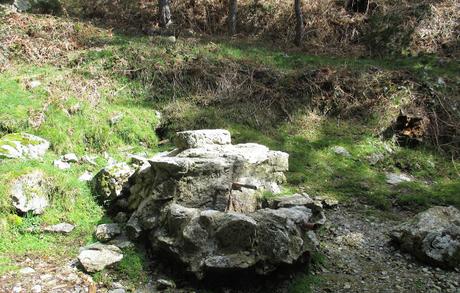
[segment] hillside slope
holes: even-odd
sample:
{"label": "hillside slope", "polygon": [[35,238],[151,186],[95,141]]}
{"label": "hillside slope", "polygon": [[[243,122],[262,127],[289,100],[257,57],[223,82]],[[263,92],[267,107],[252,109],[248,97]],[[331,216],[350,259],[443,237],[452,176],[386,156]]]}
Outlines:
{"label": "hillside slope", "polygon": [[[403,217],[404,211],[415,212],[435,204],[460,206],[460,164],[458,160],[459,132],[457,121],[460,86],[458,60],[434,56],[382,58],[331,57],[273,46],[251,40],[232,40],[216,37],[154,37],[119,34],[93,23],[64,17],[3,12],[0,21],[0,136],[10,133],[27,132],[51,141],[51,150],[43,160],[3,160],[0,166],[0,273],[17,271],[24,258],[46,259],[53,264],[62,264],[74,258],[80,246],[94,242],[93,233],[95,224],[110,222],[91,194],[90,187],[78,178],[85,172],[97,173],[111,159],[126,161],[130,154],[152,155],[160,150],[172,148],[166,140],[180,129],[227,128],[237,142],[258,142],[290,154],[289,187],[286,194],[299,191],[336,198],[347,205],[364,205],[382,217]],[[41,216],[18,216],[11,203],[10,187],[13,180],[31,170],[42,170],[53,185],[52,207]],[[385,139],[385,130],[391,130],[402,109],[416,109],[437,124],[414,146],[401,145],[391,135]],[[140,251],[130,251],[115,273],[104,272],[93,276],[102,286],[120,278],[135,288],[145,281],[148,265]],[[30,228],[64,222],[76,224],[76,231],[66,236],[30,233]],[[52,162],[70,151],[79,156],[94,155],[96,164],[76,163],[68,170],[58,170]],[[406,173],[413,181],[394,186],[387,183],[387,173]],[[342,147],[349,153],[344,156],[336,147]]]}

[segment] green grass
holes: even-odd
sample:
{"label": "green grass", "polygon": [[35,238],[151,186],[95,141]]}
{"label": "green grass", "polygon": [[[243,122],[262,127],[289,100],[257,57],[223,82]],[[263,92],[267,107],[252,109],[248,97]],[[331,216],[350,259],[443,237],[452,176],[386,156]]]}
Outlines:
{"label": "green grass", "polygon": [[92,276],[94,281],[103,284],[109,288],[115,280],[123,280],[123,283],[126,288],[132,288],[133,292],[141,284],[147,282],[146,262],[146,258],[144,254],[135,248],[128,248],[123,250],[123,259],[119,263],[115,265],[113,270],[105,269],[99,272],[93,273]]}
{"label": "green grass", "polygon": [[[0,239],[0,255],[14,257],[26,254],[33,255],[48,255],[58,258],[73,255],[78,251],[78,245],[84,245],[91,241],[94,228],[103,214],[102,209],[95,202],[89,188],[85,183],[78,181],[78,177],[89,167],[75,165],[71,170],[63,172],[52,166],[52,156],[47,156],[44,161],[19,161],[13,160],[5,161],[0,164],[0,221],[4,224],[0,227],[2,235]],[[37,169],[43,171],[49,179],[53,193],[50,199],[50,205],[42,216],[27,215],[22,218],[15,215],[12,207],[9,188],[12,181],[21,175]],[[68,222],[77,226],[69,235],[40,234],[29,233],[27,229],[35,226],[56,224],[62,222]]]}
{"label": "green grass", "polygon": [[146,258],[144,254],[132,248],[129,248],[122,251],[124,256],[121,262],[117,266],[117,271],[119,275],[123,278],[129,280],[132,284],[137,284],[147,281],[147,275],[145,270],[146,268],[145,266]]}
{"label": "green grass", "polygon": [[[286,195],[301,191],[314,195],[325,195],[345,201],[356,199],[384,210],[397,206],[411,207],[417,210],[435,204],[460,206],[460,164],[426,147],[411,149],[401,147],[380,138],[377,130],[392,120],[399,106],[408,104],[413,97],[422,93],[416,91],[416,82],[429,86],[441,76],[458,81],[459,61],[450,61],[441,66],[435,55],[395,59],[363,59],[329,56],[307,55],[295,50],[286,51],[259,43],[216,39],[189,40],[180,38],[173,45],[163,37],[112,36],[95,30],[95,35],[85,35],[84,39],[94,45],[68,52],[64,57],[37,64],[22,60],[17,53],[11,67],[0,73],[0,134],[26,132],[43,137],[51,142],[51,148],[44,159],[31,161],[3,160],[0,164],[0,273],[16,269],[14,259],[27,255],[74,258],[80,246],[92,243],[96,224],[108,221],[103,210],[96,202],[88,185],[77,180],[85,170],[96,172],[107,163],[100,155],[106,151],[119,160],[126,159],[126,153],[146,152],[151,154],[159,150],[155,129],[159,120],[154,110],[164,110],[163,127],[168,131],[209,127],[230,129],[234,142],[256,142],[290,153],[290,169],[287,175]],[[34,169],[44,170],[54,187],[50,206],[42,216],[18,217],[12,208],[9,188],[12,180]],[[350,104],[369,97],[389,100],[389,104],[380,105],[386,110],[360,119],[364,107],[354,111],[356,119],[336,117],[332,114],[322,115],[308,107],[315,98],[339,103],[327,106],[340,108],[344,90],[352,98]],[[145,255],[134,250],[127,250],[116,271],[134,283],[145,281]],[[62,171],[53,167],[52,161],[68,151],[79,155],[95,153],[99,155],[96,167],[74,164],[70,170]],[[333,73],[318,82],[339,79],[334,85],[342,91],[315,91],[308,79],[301,85],[303,71],[314,72],[324,70]],[[55,224],[64,221],[75,224],[77,228],[69,235],[33,234],[26,231],[32,226]],[[385,182],[385,172],[407,172],[417,180],[394,188]],[[317,277],[301,275],[292,283],[291,292],[309,292],[310,285],[319,281]],[[339,82],[350,74],[355,86],[365,82],[361,90],[350,90],[346,82]],[[381,152],[386,159],[374,165],[369,164],[367,156]],[[337,155],[331,150],[335,146],[343,146],[352,154],[350,158]],[[285,99],[291,118],[283,117],[276,102]],[[109,283],[111,279],[108,272],[94,274],[94,279]],[[270,75],[247,85],[256,70]],[[394,72],[403,74],[407,81],[392,80]],[[41,85],[31,90],[28,84],[33,80],[39,80]],[[123,117],[118,123],[111,125],[110,119],[118,114]],[[367,92],[375,87],[383,89],[374,97]],[[453,94],[459,85],[449,83]],[[237,97],[239,101],[225,100],[226,96]],[[273,75],[278,83],[275,87],[270,79]],[[272,108],[266,106],[267,100],[275,103]]]}
{"label": "green grass", "polygon": [[[38,67],[23,65],[13,70],[5,72],[0,75],[0,103],[5,106],[0,107],[0,132],[27,132],[41,136],[49,140],[52,144],[52,149],[57,153],[75,152],[81,154],[88,152],[99,152],[110,150],[117,152],[118,148],[130,145],[135,146],[137,150],[156,147],[157,139],[154,131],[158,121],[155,111],[151,108],[146,108],[133,97],[132,93],[133,89],[131,84],[120,78],[111,77],[99,84],[94,80],[79,73],[79,70],[59,70],[50,66]],[[38,77],[43,82],[41,86],[29,91],[26,87],[27,81]],[[31,120],[44,114],[43,122],[36,128]],[[122,115],[121,121],[111,126],[110,119],[116,115]],[[71,83],[77,83],[83,86],[94,87],[87,90],[75,88]],[[68,113],[73,106],[80,109],[75,113]]]}
{"label": "green grass", "polygon": [[[283,125],[275,135],[264,135],[257,131],[249,128],[234,125],[231,131],[235,141],[240,142],[252,141],[262,143],[274,149],[285,151],[290,154],[290,169],[287,176],[291,191],[296,190],[303,190],[312,195],[327,195],[343,200],[358,199],[365,203],[373,205],[382,209],[388,209],[395,205],[410,206],[416,209],[424,208],[430,205],[454,205],[460,208],[460,198],[457,194],[460,190],[460,181],[458,173],[459,162],[448,161],[433,150],[424,148],[409,149],[400,147],[372,135],[365,125],[355,125],[344,123],[337,126],[336,121],[326,119],[318,125],[311,123],[305,123],[301,125],[289,124]],[[395,187],[385,183],[385,172],[401,172],[403,171],[415,177],[416,181]],[[382,153],[386,158],[374,165],[369,164],[368,157],[374,153]],[[334,153],[332,147],[341,146],[346,148],[352,156],[348,158]],[[388,152],[388,147],[394,151]]]}
{"label": "green grass", "polygon": [[301,274],[295,277],[295,278],[290,285],[288,289],[288,293],[309,293],[313,292],[312,290],[312,286],[320,283],[321,282],[321,278],[320,277],[307,274]]}

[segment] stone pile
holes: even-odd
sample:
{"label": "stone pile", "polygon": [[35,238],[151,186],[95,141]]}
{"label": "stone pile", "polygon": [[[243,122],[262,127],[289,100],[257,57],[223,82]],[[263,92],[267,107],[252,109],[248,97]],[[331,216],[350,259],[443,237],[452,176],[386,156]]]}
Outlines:
{"label": "stone pile", "polygon": [[288,154],[270,150],[265,146],[252,143],[232,145],[230,133],[225,130],[200,130],[179,132],[175,140],[176,149],[171,152],[159,154],[151,159],[133,158],[135,169],[124,164],[108,166],[93,178],[93,187],[100,200],[120,219],[126,218],[127,222],[122,224],[131,239],[143,239],[155,251],[182,263],[185,269],[202,278],[209,272],[222,272],[248,269],[260,274],[267,274],[281,265],[306,260],[318,244],[313,229],[325,222],[321,208],[305,196],[286,204],[270,204],[264,199],[268,194],[272,198],[282,191],[280,186],[285,180],[284,172],[288,170]]}

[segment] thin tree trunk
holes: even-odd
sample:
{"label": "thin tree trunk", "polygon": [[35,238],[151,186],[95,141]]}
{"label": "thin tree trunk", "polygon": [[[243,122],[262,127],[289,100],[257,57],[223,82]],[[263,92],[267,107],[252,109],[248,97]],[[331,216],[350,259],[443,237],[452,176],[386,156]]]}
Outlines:
{"label": "thin tree trunk", "polygon": [[237,4],[237,0],[229,0],[229,5],[228,24],[229,35],[234,35],[236,34],[237,14],[238,7]]}
{"label": "thin tree trunk", "polygon": [[170,4],[170,0],[159,0],[159,14],[160,26],[161,28],[165,28],[171,24],[171,19]]}
{"label": "thin tree trunk", "polygon": [[301,0],[295,0],[295,4],[296,26],[296,31],[295,44],[299,47],[302,43],[304,35],[304,23],[302,9],[302,5]]}

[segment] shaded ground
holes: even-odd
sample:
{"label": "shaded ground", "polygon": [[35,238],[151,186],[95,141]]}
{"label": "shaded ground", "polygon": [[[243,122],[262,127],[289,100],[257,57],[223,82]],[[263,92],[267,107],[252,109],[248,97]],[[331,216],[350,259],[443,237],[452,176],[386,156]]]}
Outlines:
{"label": "shaded ground", "polygon": [[[114,34],[109,30],[71,19],[27,14],[13,14],[0,18],[0,136],[12,132],[28,132],[44,137],[53,145],[44,161],[7,161],[0,164],[0,292],[10,292],[19,282],[24,292],[29,292],[34,285],[42,285],[42,292],[77,292],[90,286],[89,279],[69,267],[80,247],[95,241],[92,235],[96,224],[109,221],[95,201],[87,185],[77,179],[86,171],[96,172],[106,165],[108,155],[122,162],[131,152],[151,155],[160,149],[155,131],[159,118],[155,110],[162,111],[163,130],[167,133],[191,128],[218,127],[229,129],[237,142],[257,142],[291,154],[288,193],[303,189],[311,195],[330,195],[344,201],[339,209],[327,212],[331,224],[322,231],[322,253],[315,256],[314,274],[306,276],[300,272],[285,271],[267,280],[244,280],[241,291],[223,285],[215,292],[308,292],[309,288],[316,292],[459,292],[459,273],[427,268],[396,252],[387,242],[386,232],[396,223],[406,218],[411,213],[389,212],[396,208],[406,208],[416,212],[433,205],[460,205],[460,162],[425,146],[413,149],[399,146],[392,140],[382,141],[380,133],[399,113],[400,108],[416,103],[444,106],[453,111],[459,93],[458,60],[434,56],[373,59],[309,55],[297,50],[285,50],[250,41],[179,37],[175,44],[162,37],[137,37]],[[19,217],[11,207],[9,185],[14,178],[33,169],[44,170],[57,187],[52,206],[40,217]],[[119,276],[113,269],[92,276],[102,292],[122,275],[124,287],[142,288],[148,281],[141,274],[151,274],[139,251],[126,252]],[[79,156],[95,154],[97,166],[80,163],[65,171],[53,168],[53,161],[69,151]],[[76,224],[76,231],[68,235],[44,235],[27,233],[28,228],[62,222]],[[385,182],[385,172],[406,173],[416,179],[393,188]],[[352,157],[338,156],[332,149],[336,146],[346,147]],[[20,274],[19,269],[31,266],[36,272],[29,275]],[[385,158],[373,165],[368,161],[372,155],[381,155]],[[444,138],[451,139],[458,130],[454,124]],[[110,119],[120,114],[125,118],[111,126]],[[180,280],[177,285],[187,288],[198,288]],[[387,210],[382,218],[374,208]],[[150,268],[161,270],[156,262]]]}
{"label": "shaded ground", "polygon": [[[444,270],[427,266],[418,262],[408,255],[401,253],[389,243],[388,233],[394,226],[413,214],[405,212],[393,212],[383,213],[371,207],[355,203],[339,205],[336,209],[327,211],[328,222],[319,234],[322,243],[320,253],[315,256],[310,276],[305,274],[306,266],[298,267],[293,270],[288,269],[282,270],[266,279],[251,279],[247,276],[219,281],[209,280],[205,283],[196,283],[180,278],[175,279],[178,286],[173,292],[290,292],[437,292],[456,293],[460,292],[460,272]],[[1,277],[0,292],[10,292],[15,288],[22,288],[22,292],[31,292],[32,287],[39,285],[43,292],[87,292],[91,288],[97,288],[97,292],[104,292],[126,284],[114,278],[108,282],[99,276],[96,281],[75,269],[75,261],[69,260],[56,262],[51,259],[26,258],[16,261],[13,265],[19,268],[32,268],[36,271],[29,273],[22,273],[18,271],[7,273]],[[136,292],[156,292],[153,285],[158,277],[165,277],[160,272],[169,272],[170,277],[177,273],[177,267],[166,267],[162,264],[154,262],[150,264],[152,271],[149,279],[136,287],[129,287]]]}
{"label": "shaded ground", "polygon": [[389,243],[388,232],[396,225],[412,215],[408,213],[390,213],[381,215],[373,209],[365,205],[347,204],[327,213],[329,221],[321,237],[322,243],[322,252],[325,256],[324,265],[319,267],[314,273],[320,280],[318,284],[313,286],[313,292],[455,292],[460,292],[460,271],[448,271],[423,265],[414,260],[410,255],[402,254]]}

